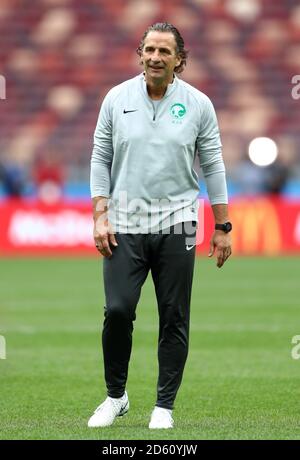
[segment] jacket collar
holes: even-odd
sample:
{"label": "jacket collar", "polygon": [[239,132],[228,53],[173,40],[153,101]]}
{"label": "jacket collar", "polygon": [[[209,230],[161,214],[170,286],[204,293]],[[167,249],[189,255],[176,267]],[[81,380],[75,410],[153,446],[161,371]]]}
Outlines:
{"label": "jacket collar", "polygon": [[[167,89],[162,99],[163,99],[169,96],[176,88],[178,84],[178,77],[174,74],[173,82],[169,84],[168,85]],[[146,81],[144,73],[141,73],[140,76],[143,91],[144,95],[148,97],[149,99],[149,95],[147,89]]]}

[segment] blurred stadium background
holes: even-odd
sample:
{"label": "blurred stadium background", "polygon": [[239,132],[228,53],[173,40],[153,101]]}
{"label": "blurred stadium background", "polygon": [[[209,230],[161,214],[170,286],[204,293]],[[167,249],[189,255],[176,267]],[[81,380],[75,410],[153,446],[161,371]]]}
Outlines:
{"label": "blurred stadium background", "polygon": [[[154,315],[154,292],[147,280],[137,320],[129,388],[134,395],[132,408],[133,420],[128,416],[123,429],[116,427],[102,434],[88,432],[85,426],[91,411],[98,403],[101,366],[97,367],[100,351],[98,328],[102,320],[99,260],[93,246],[91,208],[89,194],[89,167],[93,134],[102,98],[111,87],[141,71],[135,50],[146,27],[153,22],[171,21],[180,30],[190,51],[188,64],[181,77],[208,95],[215,105],[220,125],[230,198],[230,213],[235,229],[233,237],[234,256],[219,273],[211,262],[200,257],[197,262],[191,334],[191,352],[177,407],[179,429],[169,436],[175,438],[299,438],[299,420],[294,397],[299,398],[299,362],[291,359],[291,338],[299,332],[299,289],[300,213],[300,90],[296,86],[300,72],[300,4],[295,0],[1,0],[0,9],[0,283],[0,333],[7,339],[7,361],[0,360],[1,372],[1,422],[0,438],[125,438],[149,437],[146,414],[151,410],[155,395],[157,319]],[[206,205],[205,240],[197,251],[205,253],[212,227],[211,212]],[[251,160],[248,146],[257,138],[270,138],[274,143],[256,143]],[[199,170],[201,196],[205,198],[205,187]],[[151,390],[145,397],[145,381]],[[266,165],[270,153],[274,161]]]}
{"label": "blurred stadium background", "polygon": [[[300,223],[297,219],[300,193],[300,100],[292,97],[292,78],[300,73],[300,7],[298,1],[246,0],[188,0],[184,1],[104,0],[2,0],[0,12],[1,66],[0,73],[6,80],[6,99],[0,100],[0,203],[3,222],[0,239],[0,253],[46,248],[55,234],[57,249],[92,251],[89,218],[77,204],[89,200],[89,165],[93,134],[101,100],[110,87],[141,72],[135,50],[145,29],[150,23],[167,20],[174,23],[182,33],[190,53],[187,67],[182,77],[208,95],[215,104],[221,129],[230,195],[232,199],[247,197],[240,207],[232,205],[232,218],[238,227],[236,234],[242,240],[235,249],[243,253],[294,251],[300,248]],[[251,140],[266,136],[274,141],[278,154],[274,164],[261,167],[249,160],[248,151]],[[271,221],[274,229],[272,243],[259,244],[263,231],[261,222]],[[8,197],[22,197],[23,204],[16,215],[14,205],[8,206]],[[52,205],[62,201],[66,205],[48,214],[42,203]],[[267,147],[263,143],[255,149],[260,160],[268,155]],[[278,204],[260,197],[269,195],[282,198]],[[36,198],[36,214],[26,212],[29,201],[31,209]],[[80,220],[76,234],[71,233],[75,218]],[[282,227],[283,215],[289,222],[290,228]],[[205,189],[200,173],[201,194],[205,198]],[[24,227],[23,236],[15,229]],[[74,207],[65,206],[71,201]]]}

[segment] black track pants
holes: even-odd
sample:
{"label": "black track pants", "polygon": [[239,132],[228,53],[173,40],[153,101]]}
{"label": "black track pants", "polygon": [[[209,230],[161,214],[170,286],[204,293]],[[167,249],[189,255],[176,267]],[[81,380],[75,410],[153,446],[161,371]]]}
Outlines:
{"label": "black track pants", "polygon": [[178,224],[158,234],[115,234],[118,245],[113,251],[113,255],[110,259],[104,258],[104,283],[106,303],[102,340],[104,359],[105,377],[108,395],[115,398],[121,397],[124,393],[126,384],[132,344],[133,321],[142,286],[150,269],[154,283],[159,313],[159,331],[158,352],[159,370],[156,406],[172,409],[177,392],[181,382],[188,351],[190,303],[194,266],[196,222],[186,222],[182,224]]}

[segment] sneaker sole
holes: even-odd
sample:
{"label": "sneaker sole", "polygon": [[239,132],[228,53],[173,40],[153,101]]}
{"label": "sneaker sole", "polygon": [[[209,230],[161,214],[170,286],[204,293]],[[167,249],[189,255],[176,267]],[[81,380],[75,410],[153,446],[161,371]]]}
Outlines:
{"label": "sneaker sole", "polygon": [[175,428],[172,426],[164,427],[160,427],[154,426],[156,427],[150,426],[149,425],[149,429],[153,430],[154,428],[154,430],[157,429],[164,429],[162,430],[167,429],[171,429]]}

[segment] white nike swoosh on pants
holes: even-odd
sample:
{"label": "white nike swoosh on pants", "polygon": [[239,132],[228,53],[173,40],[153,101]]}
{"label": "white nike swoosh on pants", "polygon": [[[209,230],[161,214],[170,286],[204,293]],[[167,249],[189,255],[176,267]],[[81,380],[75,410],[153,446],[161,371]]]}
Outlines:
{"label": "white nike swoosh on pants", "polygon": [[191,250],[195,245],[188,246],[187,244],[186,249],[187,251]]}

